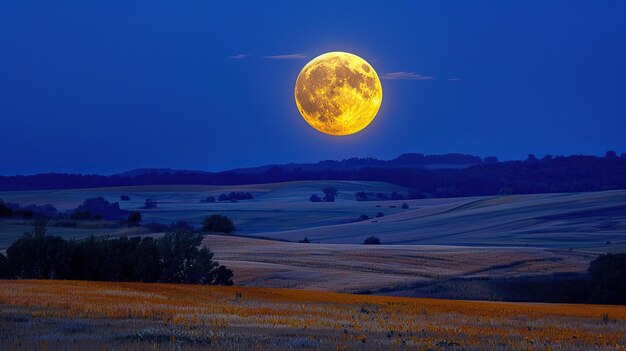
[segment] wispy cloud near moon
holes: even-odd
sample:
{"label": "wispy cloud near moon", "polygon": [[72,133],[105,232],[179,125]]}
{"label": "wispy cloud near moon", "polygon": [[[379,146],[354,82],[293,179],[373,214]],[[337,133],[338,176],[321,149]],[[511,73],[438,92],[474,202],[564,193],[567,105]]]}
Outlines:
{"label": "wispy cloud near moon", "polygon": [[295,54],[275,55],[268,56],[264,56],[263,59],[274,60],[290,60],[305,59],[306,57],[307,56],[301,53],[295,53]]}
{"label": "wispy cloud near moon", "polygon": [[238,54],[236,55],[230,56],[229,59],[244,59],[250,56],[251,55],[243,54]]}
{"label": "wispy cloud near moon", "polygon": [[383,79],[394,80],[430,80],[435,79],[431,76],[424,76],[413,72],[401,71],[399,72],[394,72],[388,73],[382,76]]}

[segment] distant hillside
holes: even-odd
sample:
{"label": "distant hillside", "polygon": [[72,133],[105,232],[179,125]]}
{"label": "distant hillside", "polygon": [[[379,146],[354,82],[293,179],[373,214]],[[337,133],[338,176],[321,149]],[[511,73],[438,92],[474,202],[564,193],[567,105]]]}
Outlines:
{"label": "distant hillside", "polygon": [[417,169],[464,168],[482,163],[482,158],[475,156],[462,154],[426,155],[415,153],[407,153],[391,160],[382,160],[374,158],[352,158],[339,161],[333,160],[327,160],[314,163],[292,163],[281,165],[267,165],[258,167],[235,169],[234,172],[239,173],[262,173],[268,171],[274,167],[279,167],[287,171],[318,171],[322,170],[343,171],[353,171],[368,167],[375,168],[408,168]]}
{"label": "distant hillside", "polygon": [[212,185],[234,185],[268,183],[303,180],[350,180],[383,181],[414,189],[411,196],[415,198],[428,197],[451,197],[485,195],[599,191],[605,190],[626,189],[626,154],[620,157],[608,152],[606,157],[584,156],[547,156],[539,160],[533,156],[523,161],[511,161],[499,162],[493,157],[482,159],[475,156],[457,154],[437,155],[406,154],[392,160],[386,161],[369,158],[360,159],[356,158],[339,161],[324,161],[314,164],[299,164],[277,165],[217,172],[185,171],[162,169],[137,170],[110,176],[50,173],[28,176],[0,176],[0,191],[58,189],[109,187],[114,186],[183,184]]}

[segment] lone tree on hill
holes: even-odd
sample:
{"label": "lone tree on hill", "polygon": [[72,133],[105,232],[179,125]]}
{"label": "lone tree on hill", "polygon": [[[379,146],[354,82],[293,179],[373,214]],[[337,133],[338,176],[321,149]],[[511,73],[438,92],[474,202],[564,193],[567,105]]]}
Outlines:
{"label": "lone tree on hill", "polygon": [[366,238],[363,243],[365,245],[380,245],[381,243],[380,239],[374,236],[369,236],[371,237]]}
{"label": "lone tree on hill", "polygon": [[202,230],[205,232],[230,233],[231,233],[235,230],[235,226],[233,222],[228,217],[221,215],[216,214],[209,216],[205,217],[202,223]]}

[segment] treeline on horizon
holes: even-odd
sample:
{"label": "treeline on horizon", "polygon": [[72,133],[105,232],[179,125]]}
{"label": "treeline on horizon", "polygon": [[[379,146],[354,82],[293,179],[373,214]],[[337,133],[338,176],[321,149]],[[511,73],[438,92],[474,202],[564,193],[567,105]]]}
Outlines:
{"label": "treeline on horizon", "polygon": [[[0,176],[0,191],[60,189],[144,185],[178,185],[185,184],[208,185],[235,185],[306,180],[338,180],[383,181],[407,187],[423,193],[425,197],[444,197],[564,192],[578,192],[626,189],[626,153],[619,156],[610,150],[604,157],[588,156],[546,156],[540,159],[530,154],[526,160],[500,162],[494,157],[487,157],[478,164],[471,163],[476,157],[467,155],[466,162],[456,162],[450,164],[469,165],[463,168],[425,169],[420,161],[426,156],[418,154],[404,155],[392,161],[381,161],[372,159],[353,159],[341,161],[324,161],[306,169],[295,167],[273,166],[261,172],[229,171],[211,173],[200,171],[171,171],[109,176],[53,173],[24,176]],[[353,166],[349,169],[342,169],[339,165],[347,163]],[[372,164],[382,162],[383,167]],[[459,161],[458,153],[453,156]],[[355,168],[359,163],[364,166]]]}

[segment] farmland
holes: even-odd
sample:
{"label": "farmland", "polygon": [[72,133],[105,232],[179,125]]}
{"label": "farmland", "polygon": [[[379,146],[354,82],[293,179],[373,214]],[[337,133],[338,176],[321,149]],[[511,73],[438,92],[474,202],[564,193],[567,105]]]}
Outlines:
{"label": "farmland", "polygon": [[[238,234],[259,236],[296,242],[306,237],[315,242],[339,244],[360,244],[368,235],[376,235],[385,244],[449,245],[472,246],[519,246],[585,249],[612,251],[626,247],[626,190],[583,193],[547,194],[406,200],[355,201],[355,193],[360,191],[373,194],[382,193],[388,195],[394,191],[406,195],[408,189],[382,182],[332,181],[302,181],[240,186],[213,186],[175,185],[9,192],[0,192],[0,199],[25,205],[50,203],[60,209],[67,210],[74,208],[87,198],[101,196],[110,201],[118,201],[121,194],[128,194],[132,200],[119,203],[123,209],[141,211],[144,222],[156,222],[168,224],[177,221],[185,221],[197,227],[204,216],[215,213],[223,214],[234,220]],[[235,202],[199,203],[202,198],[232,191],[245,191],[253,194],[255,199]],[[339,190],[337,200],[331,203],[313,203],[307,200],[312,193],[321,194],[321,189],[330,186]],[[0,242],[4,247],[26,230],[0,221],[0,229],[7,227]],[[116,230],[81,230],[73,229],[66,232],[74,238],[90,234],[121,234]],[[158,208],[147,210],[140,209],[147,198],[157,200]],[[369,216],[371,220],[357,221],[361,215]],[[403,209],[401,205],[406,202],[409,208]]]}
{"label": "farmland", "polygon": [[43,349],[78,350],[91,347],[121,350],[149,349],[166,350],[175,345],[183,349],[221,349],[231,347],[242,349],[294,349],[305,348],[336,349],[499,350],[613,350],[626,348],[626,307],[620,306],[513,303],[499,303],[367,296],[282,289],[195,286],[156,284],[54,281],[0,281],[0,349]]}

